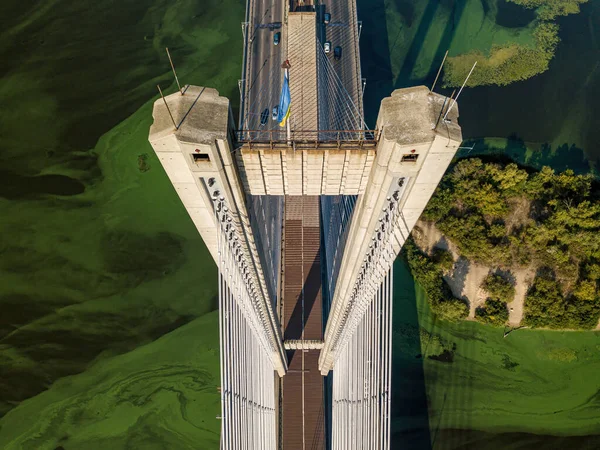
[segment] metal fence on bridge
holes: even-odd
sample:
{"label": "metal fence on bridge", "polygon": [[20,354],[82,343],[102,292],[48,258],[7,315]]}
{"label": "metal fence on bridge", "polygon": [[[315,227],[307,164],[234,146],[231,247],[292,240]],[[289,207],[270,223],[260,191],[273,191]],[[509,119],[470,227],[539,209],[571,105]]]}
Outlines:
{"label": "metal fence on bridge", "polygon": [[266,147],[275,148],[290,147],[307,149],[328,148],[326,149],[337,148],[351,149],[372,148],[376,146],[379,138],[379,130],[332,130],[298,131],[293,130],[288,133],[285,129],[280,130],[239,130],[234,132],[237,147],[244,146],[251,149],[255,147],[265,148]]}

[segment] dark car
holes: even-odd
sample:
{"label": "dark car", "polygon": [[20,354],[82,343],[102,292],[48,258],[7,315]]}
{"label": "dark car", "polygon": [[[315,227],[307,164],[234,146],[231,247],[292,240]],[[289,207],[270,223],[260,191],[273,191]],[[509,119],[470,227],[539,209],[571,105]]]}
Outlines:
{"label": "dark car", "polygon": [[276,32],[274,35],[274,45],[278,45],[280,42],[281,32]]}
{"label": "dark car", "polygon": [[334,49],[334,58],[337,60],[341,59],[342,55],[342,47],[340,46],[336,46]]}
{"label": "dark car", "polygon": [[269,117],[269,110],[267,107],[261,114],[261,123],[260,121],[261,126],[265,126],[268,121]]}
{"label": "dark car", "polygon": [[324,24],[329,24],[329,23],[331,19],[331,14],[329,13],[325,13],[324,16],[324,21],[323,19]]}

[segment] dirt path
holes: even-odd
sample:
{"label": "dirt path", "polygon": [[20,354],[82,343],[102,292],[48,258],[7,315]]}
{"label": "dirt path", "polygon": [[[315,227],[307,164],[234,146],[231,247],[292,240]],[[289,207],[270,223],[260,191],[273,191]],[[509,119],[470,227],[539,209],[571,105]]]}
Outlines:
{"label": "dirt path", "polygon": [[469,302],[469,312],[468,319],[475,319],[475,311],[479,306],[483,306],[487,297],[486,292],[480,287],[483,281],[490,271],[490,268],[486,266],[471,263],[464,284],[462,292],[462,297],[467,299]]}
{"label": "dirt path", "polygon": [[523,318],[525,296],[534,279],[535,271],[533,268],[527,268],[523,269],[511,270],[515,278],[515,296],[513,301],[508,305],[509,309],[509,326],[514,327],[519,326]]}
{"label": "dirt path", "polygon": [[459,258],[459,254],[455,245],[446,240],[440,230],[436,227],[434,223],[430,223],[419,220],[416,225],[421,231],[420,236],[416,236],[413,231],[413,236],[418,246],[427,253],[430,254],[434,248],[439,248],[449,250],[452,254],[455,261]]}

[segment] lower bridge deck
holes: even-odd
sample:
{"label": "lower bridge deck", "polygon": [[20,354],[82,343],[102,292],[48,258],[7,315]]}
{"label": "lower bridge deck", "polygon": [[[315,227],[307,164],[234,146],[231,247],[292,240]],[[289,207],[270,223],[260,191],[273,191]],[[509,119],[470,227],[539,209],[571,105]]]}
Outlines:
{"label": "lower bridge deck", "polygon": [[[319,196],[285,196],[283,300],[282,317],[284,340],[323,340],[323,313],[321,279],[321,248]],[[298,350],[287,350],[288,371],[283,379],[281,392],[282,448],[286,450],[321,450],[325,448],[324,380],[318,368],[319,350]]]}

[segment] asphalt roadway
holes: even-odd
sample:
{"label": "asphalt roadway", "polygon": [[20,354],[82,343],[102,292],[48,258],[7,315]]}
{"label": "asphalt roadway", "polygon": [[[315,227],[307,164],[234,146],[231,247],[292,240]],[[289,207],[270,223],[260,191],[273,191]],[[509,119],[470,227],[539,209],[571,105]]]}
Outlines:
{"label": "asphalt roadway", "polygon": [[[283,24],[284,18],[284,0],[249,0],[248,7],[250,9],[246,40],[247,45],[246,66],[243,95],[244,94],[242,128],[246,130],[280,130],[278,123],[272,119],[272,108],[279,103],[284,70],[281,66],[284,60],[286,41],[284,37],[284,29],[283,25],[278,29],[262,28],[269,24],[278,22]],[[268,112],[268,120],[265,125],[261,125],[261,115],[266,108]],[[278,32],[282,33],[279,45],[274,45],[274,35]]]}
{"label": "asphalt roadway", "polygon": [[[316,7],[317,35],[318,110],[318,127],[322,130],[347,130],[363,128],[362,86],[358,37],[358,29],[355,0],[330,0]],[[283,130],[272,117],[273,106],[278,106],[284,73],[281,66],[287,56],[287,39],[285,35],[287,28],[283,22],[286,0],[248,0],[248,20],[246,42],[246,62],[243,92],[241,129],[246,130],[258,130],[262,133],[253,133],[252,139],[270,140],[268,130],[278,130],[276,137],[280,137]],[[336,60],[333,53],[336,46],[342,46],[342,59]],[[323,51],[324,41],[331,41],[331,52],[326,55]],[[326,11],[331,14],[331,22],[326,26],[323,22],[323,15]],[[277,32],[281,33],[279,46],[274,44],[274,36]],[[266,109],[268,117],[265,124],[261,125],[261,116]],[[268,23],[282,23],[280,28],[268,28]]]}

